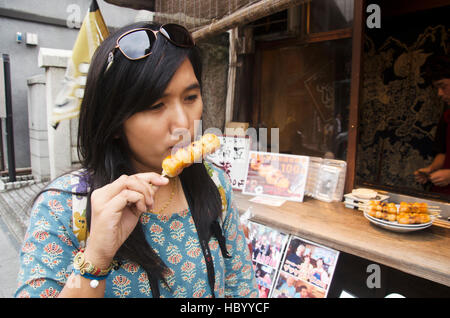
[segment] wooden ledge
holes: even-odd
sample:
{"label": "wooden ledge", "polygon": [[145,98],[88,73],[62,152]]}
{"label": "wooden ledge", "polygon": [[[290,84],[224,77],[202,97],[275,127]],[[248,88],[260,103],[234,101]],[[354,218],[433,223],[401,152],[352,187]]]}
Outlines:
{"label": "wooden ledge", "polygon": [[424,278],[450,287],[450,229],[434,225],[424,230],[406,233],[398,233],[389,231],[371,224],[363,215],[361,211],[345,208],[343,202],[336,202],[328,203],[305,197],[305,202],[300,203],[287,201],[280,207],[272,207],[261,204],[250,202],[251,197],[236,191],[234,195],[235,203],[241,213],[250,208],[254,216],[252,220],[323,245],[379,263],[419,277]]}

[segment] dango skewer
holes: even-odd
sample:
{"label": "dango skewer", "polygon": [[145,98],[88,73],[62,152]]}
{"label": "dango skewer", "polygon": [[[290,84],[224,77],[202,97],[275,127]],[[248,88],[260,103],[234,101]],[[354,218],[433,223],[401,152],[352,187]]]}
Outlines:
{"label": "dango skewer", "polygon": [[208,155],[214,152],[220,148],[220,140],[216,135],[212,134],[205,134],[200,140],[193,142],[186,148],[182,148],[178,149],[174,155],[170,155],[165,158],[162,163],[163,173],[162,171],[162,176],[174,177],[180,174],[184,168],[188,167],[194,163],[200,161]]}

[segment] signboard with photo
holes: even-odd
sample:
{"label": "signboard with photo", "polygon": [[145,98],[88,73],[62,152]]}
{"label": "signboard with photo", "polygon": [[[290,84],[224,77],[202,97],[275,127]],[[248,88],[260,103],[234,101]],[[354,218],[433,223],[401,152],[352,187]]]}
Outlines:
{"label": "signboard with photo", "polygon": [[247,225],[249,237],[251,254],[259,291],[260,298],[268,298],[272,290],[276,275],[276,271],[281,263],[282,258],[289,236],[276,230],[255,222],[249,221]]}
{"label": "signboard with photo", "polygon": [[331,249],[295,236],[291,236],[285,256],[281,265],[275,286],[272,295],[273,298],[324,298],[327,296],[334,272],[336,267],[339,251]]}
{"label": "signboard with photo", "polygon": [[207,160],[212,162],[218,166],[222,167],[230,178],[231,184],[233,189],[243,190],[245,182],[245,173],[247,165],[250,146],[250,140],[248,136],[230,136],[224,135],[219,137],[221,143],[221,147],[217,151],[212,154],[208,155]]}
{"label": "signboard with photo", "polygon": [[282,198],[288,200],[302,202],[305,191],[309,162],[309,157],[274,153],[250,151],[244,188],[243,193],[250,195],[258,195],[278,198]]}

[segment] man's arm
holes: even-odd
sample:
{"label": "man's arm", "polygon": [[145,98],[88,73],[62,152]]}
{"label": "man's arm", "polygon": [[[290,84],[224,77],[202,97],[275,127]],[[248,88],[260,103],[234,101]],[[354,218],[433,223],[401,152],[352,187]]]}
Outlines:
{"label": "man's arm", "polygon": [[422,184],[425,184],[428,180],[430,176],[430,174],[442,168],[444,165],[446,155],[444,153],[441,153],[437,154],[433,161],[429,166],[416,170],[414,173],[416,181]]}

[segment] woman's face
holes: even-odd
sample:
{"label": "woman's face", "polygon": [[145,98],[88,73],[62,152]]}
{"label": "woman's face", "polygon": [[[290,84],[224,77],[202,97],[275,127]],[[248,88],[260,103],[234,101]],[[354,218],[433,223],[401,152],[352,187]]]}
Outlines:
{"label": "woman's face", "polygon": [[305,246],[303,245],[299,245],[296,251],[296,254],[299,256],[301,256],[305,250]]}
{"label": "woman's face", "polygon": [[317,268],[322,268],[323,266],[323,262],[320,258],[317,262]]}
{"label": "woman's face", "polygon": [[[153,104],[149,105],[148,109],[135,114],[125,121],[124,126],[124,133],[127,139],[133,157],[131,158],[134,165],[138,172],[153,171],[160,173],[162,172],[161,164],[164,158],[171,154],[173,146],[178,145],[184,140],[187,144],[194,140],[194,121],[201,118],[203,106],[199,84],[190,61],[187,57],[175,73],[168,85],[162,97]],[[185,135],[179,135],[181,131]],[[188,131],[190,135],[186,135]]]}

